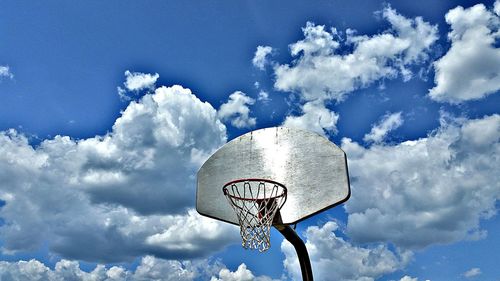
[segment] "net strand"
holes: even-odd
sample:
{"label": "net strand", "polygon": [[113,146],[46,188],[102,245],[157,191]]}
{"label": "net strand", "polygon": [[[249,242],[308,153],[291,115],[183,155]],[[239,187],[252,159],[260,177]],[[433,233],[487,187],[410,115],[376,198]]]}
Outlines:
{"label": "net strand", "polygon": [[224,193],[230,204],[237,215],[240,227],[240,234],[242,238],[242,246],[247,249],[256,249],[263,252],[270,248],[270,229],[275,216],[286,201],[286,188],[279,184],[264,180],[253,179],[249,180],[235,181],[223,187]]}

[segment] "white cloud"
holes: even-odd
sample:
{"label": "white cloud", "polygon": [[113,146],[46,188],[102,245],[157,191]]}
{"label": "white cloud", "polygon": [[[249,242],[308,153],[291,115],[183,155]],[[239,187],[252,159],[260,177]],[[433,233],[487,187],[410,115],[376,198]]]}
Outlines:
{"label": "white cloud", "polygon": [[[391,252],[387,247],[381,245],[369,248],[358,247],[339,237],[334,232],[338,230],[337,224],[331,221],[320,227],[314,226],[308,227],[305,236],[307,239],[306,244],[310,257],[312,268],[316,280],[361,280],[365,281],[374,280],[383,275],[394,272],[403,267],[409,262],[412,256],[410,252],[398,253]],[[300,268],[295,250],[290,243],[285,240],[282,242],[281,249],[285,255],[284,266],[289,276],[293,280],[301,280],[301,275]]]}
{"label": "white cloud", "polygon": [[128,69],[125,73],[126,80],[124,83],[125,88],[130,91],[137,91],[145,89],[152,89],[155,85],[156,82],[159,77],[158,73],[153,74],[149,74],[138,72],[130,72]]}
{"label": "white cloud", "polygon": [[413,278],[409,276],[405,276],[401,278],[400,281],[418,281],[418,278]]}
{"label": "white cloud", "polygon": [[270,101],[269,94],[266,92],[261,90],[258,95],[258,100],[263,102],[266,103]]}
{"label": "white cloud", "polygon": [[268,60],[267,57],[273,52],[273,48],[269,46],[258,46],[253,59],[252,60],[253,65],[259,69],[264,71],[266,64],[268,64]]}
{"label": "white cloud", "polygon": [[322,102],[308,102],[302,106],[302,115],[296,116],[287,116],[283,124],[285,126],[295,128],[303,129],[316,132],[323,135],[325,131],[336,133],[337,131],[336,125],[339,118],[339,115],[334,112],[329,110],[325,106]]}
{"label": "white cloud", "polygon": [[348,215],[347,234],[357,242],[390,242],[402,248],[421,248],[438,243],[449,243],[465,239],[481,239],[488,233],[480,228],[480,220],[490,218],[496,214],[495,204],[500,197],[500,175],[497,171],[500,164],[500,114],[474,120],[453,120],[444,115],[440,128],[425,138],[413,141],[407,141],[396,145],[378,144],[365,148],[349,139],[342,139],[342,147],[348,156],[352,191],[351,199],[345,204]]}
{"label": "white cloud", "polygon": [[[494,46],[500,38],[499,26],[500,20],[498,14],[488,11],[483,4],[478,4],[472,7],[465,9],[459,6],[449,11],[445,17],[446,21],[451,27],[448,37],[451,42],[451,47],[443,57],[434,63],[435,73],[435,87],[429,90],[429,94],[432,99],[445,102],[458,103],[469,100],[481,99],[500,90],[500,49]],[[496,1],[495,8],[500,5]]]}
{"label": "white cloud", "polygon": [[[226,141],[226,128],[217,118],[216,110],[209,104],[201,101],[187,89],[178,86],[158,88],[153,94],[147,94],[140,100],[131,102],[116,121],[111,132],[103,136],[79,140],[75,140],[62,136],[43,141],[36,147],[29,145],[27,138],[13,130],[0,132],[0,199],[6,203],[0,210],[0,216],[5,222],[0,228],[3,253],[34,250],[44,244],[53,252],[65,258],[105,262],[126,261],[140,255],[151,254],[166,258],[189,258],[208,255],[239,239],[237,230],[232,226],[203,218],[193,211],[195,188],[195,173],[205,158]],[[192,225],[197,225],[198,231],[182,229],[182,222]]]}
{"label": "white cloud", "polygon": [[244,263],[238,267],[236,271],[233,272],[225,268],[221,269],[218,275],[218,278],[214,276],[209,280],[211,281],[271,281],[273,280],[269,277],[265,276],[259,276],[257,277],[248,269]]}
{"label": "white cloud", "polygon": [[472,278],[477,276],[481,274],[482,273],[480,269],[481,268],[471,268],[470,270],[466,271],[463,275],[467,278]]}
{"label": "white cloud", "polygon": [[[85,169],[80,178],[94,202],[118,203],[144,214],[182,212],[185,207],[193,204],[194,181],[192,177],[202,163],[203,157],[192,157],[201,155],[208,155],[226,142],[224,125],[217,120],[217,114],[210,104],[201,101],[187,89],[177,86],[158,88],[154,94],[144,96],[139,102],[131,102],[114,124],[112,132],[104,137],[88,139],[78,142],[78,147],[86,158]],[[54,146],[51,141],[46,143],[48,147]],[[45,143],[41,146],[45,148]]]}
{"label": "white cloud", "polygon": [[[389,21],[395,33],[397,34],[395,42],[399,41],[406,47],[402,50],[402,54],[401,58],[404,65],[428,59],[428,55],[427,52],[432,44],[436,41],[438,37],[437,26],[433,26],[426,22],[420,16],[413,19],[409,19],[397,13],[395,10],[388,7],[383,10],[382,15],[385,19]],[[408,45],[403,42],[407,41]]]}
{"label": "white cloud", "polygon": [[263,276],[256,276],[247,268],[245,264],[241,264],[236,271],[232,272],[219,262],[211,262],[199,260],[189,261],[165,260],[159,259],[152,256],[144,256],[135,270],[128,270],[120,266],[113,266],[108,268],[103,265],[98,265],[90,272],[83,271],[77,261],[61,260],[56,263],[53,270],[37,260],[12,262],[0,261],[0,280],[25,281],[61,281],[65,280],[82,281],[142,281],[146,280],[169,281],[187,281],[200,280],[223,281],[272,281],[271,277]]}
{"label": "white cloud", "polygon": [[134,273],[129,273],[130,277],[126,280],[154,280],[177,281],[175,280],[184,281],[190,281],[201,275],[205,275],[203,272],[209,265],[203,262],[179,261],[167,261],[158,259],[151,256],[146,256],[141,260],[141,264],[139,265]]}
{"label": "white cloud", "polygon": [[34,260],[30,260],[29,262],[25,261],[14,262],[10,262],[0,261],[0,280],[5,280],[20,281],[25,280],[29,281],[34,280],[54,280],[53,273],[45,265],[38,261]]}
{"label": "white cloud", "polygon": [[151,91],[155,89],[155,84],[159,77],[159,73],[151,74],[144,73],[138,72],[130,72],[128,69],[125,73],[126,82],[125,80],[124,84],[124,88],[119,87],[117,88],[119,96],[126,101],[132,99],[127,94],[128,92],[132,92],[136,94],[141,91],[146,90]]}
{"label": "white cloud", "polygon": [[13,73],[10,71],[10,67],[8,65],[4,66],[1,66],[0,64],[0,79],[3,78],[13,79],[14,77]]}
{"label": "white cloud", "polygon": [[82,281],[142,281],[146,280],[169,281],[192,281],[196,279],[207,280],[222,267],[218,262],[213,263],[209,263],[205,261],[170,261],[158,259],[151,256],[145,256],[141,261],[135,271],[131,271],[119,266],[114,266],[110,268],[100,265],[90,272],[82,271],[78,262],[67,260],[62,260],[57,262],[53,270],[37,260],[10,262],[0,261],[0,280],[25,281],[61,281],[65,280]]}
{"label": "white cloud", "polygon": [[[353,30],[347,29],[345,40],[340,37],[336,29],[329,31],[324,26],[308,22],[303,29],[304,39],[290,45],[291,56],[296,57],[291,64],[275,65],[274,69],[276,80],[274,86],[277,90],[298,93],[305,105],[302,110],[304,115],[309,112],[304,107],[310,102],[314,102],[315,106],[327,110],[325,103],[331,100],[338,101],[344,100],[349,93],[368,86],[381,79],[391,79],[401,75],[406,82],[413,76],[412,67],[426,60],[431,46],[437,39],[437,26],[432,26],[419,17],[412,19],[403,17],[390,7],[386,7],[380,14],[392,25],[390,29],[372,36],[357,36]],[[336,51],[343,44],[353,51],[345,54]],[[329,127],[315,126],[327,131],[336,132],[330,121]],[[328,115],[335,116],[335,112],[329,112]],[[312,117],[302,117],[310,121]],[[299,117],[289,117],[293,120]]]}
{"label": "white cloud", "polygon": [[159,253],[161,248],[164,252],[161,256],[173,256],[171,257],[182,256],[187,257],[185,251],[190,251],[196,256],[200,253],[206,252],[208,248],[212,248],[211,244],[219,245],[223,245],[228,242],[237,240],[238,229],[235,225],[225,224],[221,225],[218,221],[198,215],[195,210],[190,210],[187,216],[177,216],[173,217],[167,228],[146,238],[146,244],[154,246]]}
{"label": "white cloud", "polygon": [[366,134],[363,139],[366,142],[373,142],[378,143],[384,140],[384,139],[390,131],[395,130],[403,124],[403,120],[401,116],[401,112],[396,112],[398,113],[387,114],[383,116],[381,121],[377,124],[373,126],[369,134]]}
{"label": "white cloud", "polygon": [[352,53],[346,54],[335,54],[336,50],[342,42],[336,40],[336,31],[328,32],[324,26],[309,22],[303,29],[304,39],[290,45],[291,55],[297,58],[292,65],[277,65],[275,69],[276,79],[275,86],[278,90],[299,92],[304,100],[308,101],[322,99],[342,100],[347,93],[368,85],[381,78],[394,78],[400,71],[401,67],[406,67],[427,57],[426,53],[437,38],[437,27],[424,22],[421,18],[409,19],[397,14],[395,10],[387,6],[382,12],[383,17],[391,23],[392,29],[372,36],[355,36],[350,33],[345,43],[354,45]]}
{"label": "white cloud", "polygon": [[218,115],[220,119],[224,121],[231,120],[232,125],[237,128],[245,128],[254,127],[256,124],[256,118],[252,117],[249,117],[250,112],[249,105],[253,105],[256,101],[254,99],[247,96],[243,92],[237,91],[229,95],[229,100],[225,103],[221,105],[218,111]]}

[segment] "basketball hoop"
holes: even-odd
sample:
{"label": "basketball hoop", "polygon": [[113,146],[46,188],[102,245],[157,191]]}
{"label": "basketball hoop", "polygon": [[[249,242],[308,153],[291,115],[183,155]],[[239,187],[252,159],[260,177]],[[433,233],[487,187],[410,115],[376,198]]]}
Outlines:
{"label": "basketball hoop", "polygon": [[223,192],[238,217],[240,228],[240,234],[242,238],[242,246],[247,249],[258,249],[261,253],[270,248],[270,228],[274,220],[276,215],[285,202],[287,197],[287,191],[285,186],[275,181],[264,179],[240,179],[229,182],[223,186]]}
{"label": "basketball hoop", "polygon": [[211,155],[203,164],[197,174],[196,209],[199,214],[226,222],[239,225],[243,248],[259,250],[263,252],[270,248],[270,228],[274,227],[295,249],[304,281],[313,281],[313,275],[309,255],[304,242],[291,226],[312,216],[347,201],[351,195],[346,154],[342,149],[323,136],[306,130],[284,127],[271,127],[248,132],[228,142]]}

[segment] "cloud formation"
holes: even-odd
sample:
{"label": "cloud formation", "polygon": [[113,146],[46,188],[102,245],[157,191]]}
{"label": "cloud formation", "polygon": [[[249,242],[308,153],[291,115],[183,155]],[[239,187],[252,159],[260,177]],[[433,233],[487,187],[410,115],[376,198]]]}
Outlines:
{"label": "cloud formation", "polygon": [[339,118],[338,114],[326,108],[323,102],[312,101],[305,103],[302,107],[302,116],[287,116],[282,124],[285,126],[294,128],[310,130],[320,134],[325,134],[325,130],[329,132],[336,133],[337,131],[336,125]]}
{"label": "cloud formation", "polygon": [[90,272],[83,271],[77,261],[63,260],[57,262],[53,270],[37,260],[10,262],[0,261],[0,280],[19,281],[61,281],[65,280],[82,281],[143,281],[147,280],[168,281],[189,281],[200,280],[223,281],[272,281],[271,277],[263,276],[256,276],[247,268],[245,264],[241,264],[234,273],[228,269],[218,261],[197,260],[189,261],[163,260],[150,256],[146,256],[141,259],[139,264],[135,270],[128,270],[120,266],[105,267],[104,265],[98,265]]}
{"label": "cloud formation", "polygon": [[463,276],[467,278],[472,278],[477,276],[481,274],[481,272],[480,268],[475,268],[477,267],[473,268],[472,268],[464,273]]}
{"label": "cloud formation", "polygon": [[150,91],[154,90],[156,82],[159,77],[159,73],[151,74],[144,73],[138,72],[131,72],[128,70],[124,73],[126,79],[124,83],[124,87],[119,87],[117,88],[120,98],[128,101],[132,99],[127,93],[132,93],[137,95],[140,92],[145,90]]}
{"label": "cloud formation", "polygon": [[[488,11],[484,4],[478,4],[472,7],[465,9],[459,6],[449,11],[444,18],[451,28],[448,37],[451,42],[451,47],[445,55],[434,63],[435,75],[434,79],[436,86],[429,91],[429,96],[435,100],[445,102],[456,103],[483,98],[500,90],[500,49],[496,46],[500,36],[499,28],[500,24],[499,12]],[[495,7],[500,7],[500,1],[495,1]]]}
{"label": "cloud formation", "polygon": [[418,278],[413,278],[409,276],[405,276],[401,278],[400,281],[418,281]]}
{"label": "cloud formation", "polygon": [[8,65],[4,66],[0,65],[0,79],[4,78],[13,79],[14,77],[13,73],[10,71],[10,67]]}
{"label": "cloud formation", "polygon": [[379,34],[371,36],[357,36],[351,31],[347,33],[346,44],[353,47],[352,53],[344,54],[335,54],[342,42],[334,28],[330,33],[321,25],[316,25],[310,22],[303,29],[304,39],[290,45],[291,55],[298,58],[293,64],[277,65],[275,69],[276,79],[275,86],[277,90],[299,92],[304,100],[308,101],[322,99],[344,100],[346,94],[360,88],[365,87],[377,80],[383,78],[394,78],[400,73],[402,68],[426,58],[430,47],[437,38],[437,27],[426,22],[421,18],[409,19],[399,15],[393,8],[387,7],[382,11],[382,15],[391,25],[391,29]]}
{"label": "cloud formation", "polygon": [[258,100],[264,103],[268,103],[271,99],[269,98],[269,94],[265,91],[261,90],[258,95]]}
{"label": "cloud formation", "polygon": [[[0,132],[0,199],[6,204],[0,208],[0,216],[4,222],[0,228],[3,254],[34,250],[45,243],[51,251],[65,258],[105,262],[129,261],[137,256],[151,254],[168,259],[189,258],[203,256],[222,249],[226,244],[238,241],[238,233],[235,227],[199,216],[192,208],[194,204],[195,173],[205,159],[216,149],[226,142],[226,127],[218,120],[216,110],[209,104],[201,101],[187,89],[178,86],[158,88],[153,94],[147,94],[139,101],[132,101],[116,121],[111,132],[103,136],[78,140],[63,136],[45,140],[35,147],[29,144],[27,138],[13,130]],[[181,226],[196,225],[196,231]]]}
{"label": "cloud formation", "polygon": [[218,274],[218,278],[214,276],[209,280],[211,281],[271,281],[273,280],[269,277],[265,276],[259,276],[257,277],[248,269],[244,263],[238,267],[236,271],[233,272],[225,268],[221,269],[219,273]]}
{"label": "cloud formation", "polygon": [[218,111],[218,116],[221,120],[226,121],[230,120],[231,125],[237,128],[250,128],[256,126],[256,118],[249,116],[250,112],[249,105],[253,105],[255,102],[255,100],[244,93],[240,91],[236,91],[229,96],[229,100],[225,103],[221,105]]}
{"label": "cloud formation", "polygon": [[[391,273],[405,266],[410,261],[412,254],[408,252],[394,253],[385,246],[381,245],[369,248],[359,247],[352,244],[342,238],[335,235],[335,231],[338,231],[338,226],[335,222],[331,221],[320,227],[316,226],[312,226],[308,228],[305,234],[306,244],[310,257],[312,268],[316,279],[328,281],[329,280],[361,280],[365,281],[374,280],[385,274]],[[293,280],[301,280],[301,274],[300,267],[295,250],[290,243],[285,240],[282,242],[281,249],[285,255],[284,266],[289,277]]]}
{"label": "cloud formation", "polygon": [[56,263],[54,270],[52,270],[42,263],[36,260],[11,262],[0,261],[0,280],[25,281],[61,281],[65,280],[84,281],[142,281],[147,280],[170,281],[192,281],[196,279],[207,280],[222,267],[219,262],[209,263],[205,261],[170,261],[158,259],[151,256],[147,256],[142,258],[140,263],[134,272],[119,266],[113,266],[110,268],[100,265],[90,272],[86,272],[80,269],[79,262],[67,260],[62,260]]}
{"label": "cloud formation", "polygon": [[495,205],[500,196],[500,175],[497,171],[500,164],[500,115],[496,114],[473,120],[451,118],[444,114],[441,121],[441,126],[427,137],[394,145],[376,144],[366,148],[349,139],[342,139],[342,147],[348,156],[352,191],[351,199],[345,204],[348,215],[347,234],[357,242],[390,242],[399,247],[410,249],[422,248],[434,244],[450,243],[465,239],[479,239],[488,234],[480,228],[480,220],[493,217],[496,213]]}
{"label": "cloud formation", "polygon": [[[80,179],[93,202],[118,204],[129,207],[142,214],[165,213],[179,213],[189,206],[193,206],[194,182],[193,176],[206,158],[226,141],[225,127],[217,118],[217,114],[210,104],[201,101],[187,89],[178,86],[157,88],[154,94],[144,96],[139,102],[131,102],[114,124],[112,132],[104,137],[82,140],[77,143],[76,151],[84,154],[83,171],[80,175]],[[60,145],[57,138],[54,142],[46,142],[49,147]]]}
{"label": "cloud formation", "polygon": [[398,113],[387,114],[383,116],[379,123],[373,126],[370,132],[364,136],[363,140],[366,142],[373,142],[378,143],[384,140],[384,139],[390,131],[395,130],[403,124],[403,120],[401,116],[402,112],[396,112]]}
{"label": "cloud formation", "polygon": [[273,48],[269,46],[258,46],[253,59],[252,60],[252,64],[256,67],[261,70],[264,70],[266,66],[269,62],[267,57],[273,52]]}
{"label": "cloud formation", "polygon": [[[390,7],[385,7],[381,13],[382,17],[390,23],[391,28],[381,33],[372,36],[362,35],[356,35],[355,31],[347,29],[345,40],[335,28],[328,31],[324,26],[308,22],[303,29],[304,39],[290,45],[290,53],[296,59],[290,64],[275,65],[274,70],[276,79],[274,86],[277,90],[298,93],[305,106],[301,107],[302,115],[288,117],[296,123],[310,125],[312,119],[317,124],[312,127],[335,133],[336,128],[332,122],[323,123],[324,119],[312,118],[306,111],[306,106],[313,102],[315,107],[326,109],[325,102],[330,101],[343,101],[348,94],[358,89],[366,87],[381,79],[392,79],[402,75],[404,80],[409,80],[413,75],[411,70],[413,66],[426,60],[431,46],[437,39],[437,27],[429,24],[420,17],[409,19],[399,14]],[[345,54],[338,51],[343,45],[353,51]],[[333,112],[326,115],[335,116]]]}

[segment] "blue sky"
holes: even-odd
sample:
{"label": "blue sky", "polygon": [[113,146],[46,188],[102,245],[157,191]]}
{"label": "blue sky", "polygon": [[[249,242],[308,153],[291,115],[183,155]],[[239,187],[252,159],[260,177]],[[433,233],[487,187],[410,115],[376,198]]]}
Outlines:
{"label": "blue sky", "polygon": [[369,1],[318,1],[311,3],[296,1],[70,1],[1,1],[0,6],[0,280],[145,280],[299,280],[293,251],[277,232],[272,231],[272,248],[263,255],[241,249],[237,228],[198,215],[194,209],[196,171],[208,156],[227,141],[254,129],[282,125],[298,127],[321,133],[347,151],[353,196],[347,203],[299,223],[296,230],[308,244],[316,280],[498,280],[500,273],[495,263],[500,248],[498,219],[500,139],[500,98],[499,1]]}

